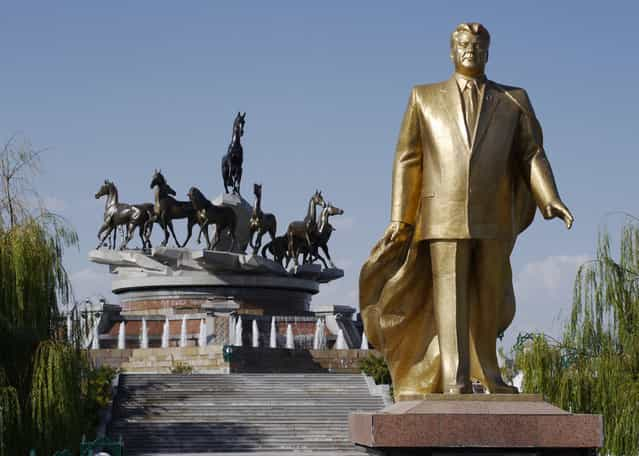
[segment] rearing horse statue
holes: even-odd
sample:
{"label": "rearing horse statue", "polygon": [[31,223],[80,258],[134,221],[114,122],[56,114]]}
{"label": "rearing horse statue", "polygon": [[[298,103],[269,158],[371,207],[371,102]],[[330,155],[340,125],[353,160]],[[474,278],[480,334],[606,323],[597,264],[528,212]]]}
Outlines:
{"label": "rearing horse statue", "polygon": [[229,193],[229,187],[231,187],[233,193],[239,194],[242,174],[243,154],[243,149],[241,143],[241,138],[244,133],[245,118],[246,114],[238,112],[233,123],[233,128],[232,139],[227,152],[222,159],[221,167],[223,180],[226,193]]}

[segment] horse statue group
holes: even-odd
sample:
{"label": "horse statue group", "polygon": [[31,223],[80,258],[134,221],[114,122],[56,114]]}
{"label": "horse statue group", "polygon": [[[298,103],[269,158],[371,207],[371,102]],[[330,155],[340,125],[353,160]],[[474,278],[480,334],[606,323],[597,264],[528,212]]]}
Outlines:
{"label": "horse statue group", "polygon": [[[186,246],[192,235],[193,227],[197,224],[200,229],[196,240],[199,244],[203,234],[209,250],[217,248],[223,234],[227,233],[231,243],[229,250],[233,250],[237,240],[238,219],[235,210],[229,206],[212,204],[197,187],[191,187],[186,194],[188,201],[177,201],[175,191],[167,182],[160,170],[155,170],[150,183],[154,198],[153,203],[129,204],[119,202],[118,191],[113,181],[105,180],[95,195],[96,200],[106,195],[104,220],[98,232],[98,248],[104,247],[115,249],[118,227],[123,232],[124,238],[120,245],[120,250],[126,249],[137,228],[143,249],[151,249],[151,236],[154,224],[158,224],[165,235],[161,245],[166,246],[171,235],[178,248]],[[260,252],[265,259],[269,253],[275,261],[287,268],[291,260],[298,266],[300,254],[304,264],[321,261],[325,267],[335,267],[328,250],[328,241],[334,228],[329,222],[330,217],[343,214],[342,210],[326,202],[318,189],[311,197],[305,219],[289,223],[285,234],[277,236],[277,221],[274,214],[262,212],[262,185],[254,184],[255,202],[248,225],[249,243],[255,256]],[[221,168],[225,191],[239,195],[242,175],[243,153],[241,142],[244,131],[246,113],[238,113],[234,119],[232,138],[227,153],[223,156]],[[187,219],[187,236],[183,243],[178,242],[172,220]],[[262,237],[268,233],[271,241],[262,247]],[[213,241],[209,235],[210,226],[215,227]],[[317,207],[322,207],[318,220]]]}
{"label": "horse statue group", "polygon": [[[193,226],[197,224],[200,228],[197,240],[199,244],[203,233],[209,250],[214,249],[221,239],[221,234],[227,231],[231,241],[231,251],[234,245],[237,220],[233,209],[226,206],[217,206],[211,203],[197,187],[191,187],[187,194],[189,201],[179,201],[174,198],[176,192],[167,182],[161,171],[155,170],[149,187],[154,191],[154,203],[134,204],[119,203],[118,190],[114,183],[106,180],[95,195],[96,200],[106,195],[104,221],[98,232],[98,248],[105,246],[105,240],[108,248],[115,249],[117,228],[124,227],[125,237],[119,248],[125,250],[137,227],[143,248],[152,248],[150,239],[154,223],[159,224],[165,234],[161,246],[167,246],[170,234],[178,247],[184,247],[191,238]],[[178,242],[172,222],[177,219],[187,219],[187,237],[183,243]],[[215,228],[215,236],[212,243],[209,236],[209,228],[212,224]],[[108,238],[113,233],[113,239]]]}
{"label": "horse statue group", "polygon": [[[325,268],[331,267],[335,268],[328,249],[328,242],[332,233],[335,229],[329,222],[330,217],[344,214],[343,210],[324,200],[321,191],[316,190],[309,200],[306,216],[303,220],[290,222],[285,234],[281,236],[275,236],[275,223],[273,223],[273,231],[269,231],[272,240],[263,247],[261,253],[266,259],[270,253],[274,260],[287,268],[292,259],[295,266],[299,265],[300,254],[304,264],[312,264],[318,260],[322,262]],[[255,253],[259,248],[259,244],[252,244]],[[322,207],[318,222],[317,207]],[[320,248],[325,255],[320,255]],[[261,198],[261,187],[259,193]]]}

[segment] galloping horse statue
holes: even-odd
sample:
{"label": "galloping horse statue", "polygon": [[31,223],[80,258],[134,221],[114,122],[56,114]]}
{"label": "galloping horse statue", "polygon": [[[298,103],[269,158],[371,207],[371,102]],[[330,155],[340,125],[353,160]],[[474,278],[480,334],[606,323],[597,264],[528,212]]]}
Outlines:
{"label": "galloping horse statue", "polygon": [[[264,213],[261,208],[262,188],[261,184],[254,184],[254,192],[256,199],[252,214],[249,221],[249,243],[253,250],[253,254],[257,255],[262,243],[262,238],[264,234],[268,232],[272,242],[276,236],[277,221],[275,215],[270,213]],[[253,237],[257,233],[255,241],[253,241]]]}
{"label": "galloping horse statue", "polygon": [[[197,224],[195,210],[190,201],[178,201],[173,198],[177,193],[168,184],[160,171],[156,170],[152,177],[150,188],[154,190],[154,221],[158,223],[163,229],[165,237],[161,245],[166,246],[169,239],[169,229],[175,242],[178,247],[184,247],[188,242],[191,237],[193,225]],[[187,238],[181,246],[178,241],[173,228],[172,220],[187,218]]]}
{"label": "galloping horse statue", "polygon": [[224,184],[225,192],[229,193],[229,187],[231,187],[233,193],[239,194],[242,174],[243,154],[243,149],[241,143],[241,138],[244,133],[245,118],[246,114],[238,112],[233,123],[233,128],[232,139],[227,152],[222,159],[221,169]]}
{"label": "galloping horse statue", "polygon": [[322,249],[332,268],[336,268],[330,256],[328,249],[328,242],[332,233],[335,229],[329,222],[329,217],[336,215],[342,215],[344,211],[328,202],[321,212],[319,225],[317,231],[311,234],[311,247],[304,261],[306,263],[312,263],[318,259],[322,262],[325,268],[328,268],[327,261],[319,254],[319,249]]}
{"label": "galloping horse statue", "polygon": [[[221,206],[215,205],[205,197],[199,189],[192,186],[187,194],[196,212],[197,219],[200,226],[200,232],[198,235],[198,242],[202,233],[204,233],[208,249],[213,250],[220,241],[222,233],[228,230],[231,241],[231,245],[229,249],[232,251],[235,243],[235,231],[237,223],[237,217],[234,210],[230,207],[221,205]],[[208,232],[208,227],[211,223],[215,225],[215,235],[214,242],[211,243]]]}
{"label": "galloping horse statue", "polygon": [[126,236],[120,247],[120,251],[126,248],[133,235],[135,228],[139,227],[139,234],[143,248],[151,248],[149,223],[153,216],[153,204],[144,204],[132,205],[118,202],[118,191],[114,183],[106,180],[95,195],[96,200],[107,195],[104,214],[104,222],[100,228],[98,234],[99,243],[97,248],[101,247],[112,232],[114,233],[113,241],[109,243],[109,247],[115,249],[115,235],[117,226],[124,226],[126,230]]}
{"label": "galloping horse statue", "polygon": [[295,266],[298,266],[298,257],[305,245],[306,250],[310,250],[311,246],[311,236],[317,229],[317,215],[316,210],[317,206],[325,207],[325,202],[320,190],[316,190],[309,200],[307,213],[303,221],[295,221],[290,223],[287,230],[288,248],[288,256],[293,259]]}

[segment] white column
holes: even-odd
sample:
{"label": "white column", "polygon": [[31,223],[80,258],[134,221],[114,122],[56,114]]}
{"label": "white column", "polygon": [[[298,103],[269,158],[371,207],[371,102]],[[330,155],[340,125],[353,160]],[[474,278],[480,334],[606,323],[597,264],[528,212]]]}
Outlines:
{"label": "white column", "polygon": [[170,325],[168,317],[166,317],[163,328],[162,338],[161,345],[162,348],[168,348],[169,346],[170,330]]}
{"label": "white column", "polygon": [[336,339],[335,349],[340,350],[348,349],[347,348],[346,343],[342,329],[339,329],[338,332],[337,341]]}
{"label": "white column", "polygon": [[289,349],[294,349],[294,338],[292,329],[292,325],[290,323],[287,325],[286,340],[286,348]]}
{"label": "white column", "polygon": [[367,337],[365,332],[363,332],[362,336],[362,340],[360,348],[362,350],[369,350],[369,347]]}
{"label": "white column", "polygon": [[141,342],[140,347],[144,349],[148,348],[148,336],[146,319],[143,316],[142,320],[141,333]]}
{"label": "white column", "polygon": [[186,318],[184,315],[182,321],[181,326],[181,330],[179,346],[182,347],[186,347],[187,345],[187,337],[186,330],[187,332],[186,326],[187,328]]}
{"label": "white column", "polygon": [[318,350],[319,348],[319,334],[320,324],[320,319],[318,318],[316,322],[315,331],[314,329],[313,346],[313,350]]}
{"label": "white column", "polygon": [[258,321],[254,320],[252,322],[252,347],[254,348],[258,348],[259,346],[259,332],[257,322]]}
{"label": "white column", "polygon": [[270,342],[269,347],[272,348],[277,348],[277,337],[276,326],[274,317],[273,316],[271,320],[270,337]]}
{"label": "white column", "polygon": [[118,337],[118,349],[125,349],[126,347],[126,343],[125,339],[126,335],[125,322],[124,320],[120,322]]}
{"label": "white column", "polygon": [[91,345],[91,349],[99,349],[99,333],[98,329],[99,319],[96,319],[96,320],[93,327],[93,335]]}
{"label": "white column", "polygon": [[207,345],[207,340],[206,326],[205,319],[201,319],[200,326],[200,330],[199,335],[198,344],[201,348]]}
{"label": "white column", "polygon": [[243,335],[242,320],[241,316],[238,316],[236,325],[235,330],[235,346],[240,346],[240,348],[243,344],[242,335]]}
{"label": "white column", "polygon": [[235,318],[231,315],[229,315],[228,320],[229,320],[228,337],[228,344],[230,345],[234,345],[235,343],[235,324],[236,326]]}
{"label": "white column", "polygon": [[318,333],[318,350],[326,350],[326,340],[325,325],[325,321],[322,319],[320,319]]}

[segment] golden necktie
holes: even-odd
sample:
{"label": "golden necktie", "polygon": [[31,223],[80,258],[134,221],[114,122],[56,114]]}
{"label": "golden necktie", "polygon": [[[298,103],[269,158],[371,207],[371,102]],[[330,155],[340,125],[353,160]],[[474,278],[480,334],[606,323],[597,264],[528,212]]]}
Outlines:
{"label": "golden necktie", "polygon": [[477,113],[478,97],[478,89],[475,81],[471,80],[468,80],[464,89],[464,98],[465,118],[469,143],[472,144],[473,137]]}

